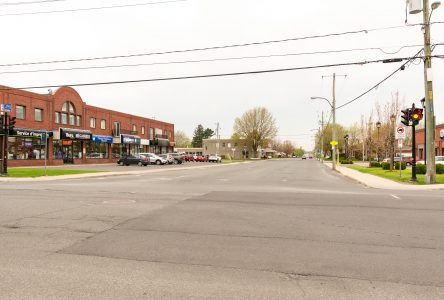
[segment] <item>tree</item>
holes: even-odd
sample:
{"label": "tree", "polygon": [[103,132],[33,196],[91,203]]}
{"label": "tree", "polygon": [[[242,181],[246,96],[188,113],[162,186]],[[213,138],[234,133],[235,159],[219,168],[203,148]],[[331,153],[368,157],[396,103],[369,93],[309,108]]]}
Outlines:
{"label": "tree", "polygon": [[194,131],[194,135],[191,143],[193,147],[199,148],[202,147],[203,143],[202,140],[205,139],[209,138],[214,135],[214,131],[212,129],[208,128],[204,129],[204,127],[200,124],[199,124]]}
{"label": "tree", "polygon": [[277,133],[277,129],[275,120],[270,112],[266,108],[262,107],[256,107],[244,113],[241,118],[236,118],[235,121],[233,130],[236,135],[240,138],[245,140],[246,145],[250,146],[253,150],[255,158],[257,155],[257,151],[259,146],[266,147],[271,140],[275,137]]}
{"label": "tree", "polygon": [[287,140],[285,140],[282,144],[282,152],[283,152],[288,156],[290,156],[295,151],[295,147],[291,141]]}
{"label": "tree", "polygon": [[298,148],[294,150],[294,155],[298,157],[302,157],[305,153],[305,150],[301,147]]}
{"label": "tree", "polygon": [[174,135],[175,137],[176,147],[179,148],[186,148],[191,146],[191,142],[190,138],[186,135],[184,131],[183,131],[177,130]]}

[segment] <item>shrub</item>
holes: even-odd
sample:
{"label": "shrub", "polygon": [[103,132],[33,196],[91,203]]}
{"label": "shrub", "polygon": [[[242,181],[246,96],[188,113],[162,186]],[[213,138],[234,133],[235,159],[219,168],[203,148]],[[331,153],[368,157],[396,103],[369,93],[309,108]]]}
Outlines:
{"label": "shrub", "polygon": [[416,173],[419,174],[426,174],[426,165],[422,164],[417,164],[416,167]]}
{"label": "shrub", "polygon": [[444,165],[442,164],[436,164],[436,174],[444,174]]}
{"label": "shrub", "polygon": [[[406,169],[406,163],[402,162],[401,165],[401,169],[404,170]],[[395,169],[398,170],[399,170],[399,162],[396,162],[395,165]]]}
{"label": "shrub", "polygon": [[341,161],[340,159],[340,164],[353,164],[353,161],[352,160],[348,160],[342,159]]}
{"label": "shrub", "polygon": [[372,168],[381,167],[381,163],[380,163],[376,161],[370,161],[369,166],[370,167]]}
{"label": "shrub", "polygon": [[385,170],[389,170],[390,168],[390,163],[386,162],[382,162],[381,165],[382,169]]}

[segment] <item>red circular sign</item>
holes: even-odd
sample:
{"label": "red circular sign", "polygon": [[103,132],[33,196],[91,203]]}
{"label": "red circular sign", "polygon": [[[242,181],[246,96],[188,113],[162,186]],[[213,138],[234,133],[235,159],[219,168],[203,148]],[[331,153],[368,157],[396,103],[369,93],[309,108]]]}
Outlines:
{"label": "red circular sign", "polygon": [[404,128],[402,127],[398,127],[397,130],[398,133],[403,134],[404,132]]}

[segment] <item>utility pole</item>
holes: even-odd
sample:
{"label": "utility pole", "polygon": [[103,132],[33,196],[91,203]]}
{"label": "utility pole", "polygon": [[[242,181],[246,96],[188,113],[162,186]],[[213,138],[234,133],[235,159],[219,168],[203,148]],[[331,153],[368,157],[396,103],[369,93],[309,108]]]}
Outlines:
{"label": "utility pole", "polygon": [[217,142],[216,153],[217,157],[219,153],[219,148],[220,144],[219,146],[220,141],[219,130],[219,122],[217,122],[216,125],[217,126],[216,129],[216,136]]}
{"label": "utility pole", "polygon": [[322,128],[321,137],[321,161],[323,164],[324,157],[324,153],[323,149],[324,145],[324,112],[322,111],[321,128]]}
{"label": "utility pole", "polygon": [[432,72],[431,56],[430,33],[430,19],[431,15],[429,12],[429,0],[423,0],[423,12],[424,34],[424,68],[425,90],[425,130],[427,131],[426,142],[426,153],[427,161],[426,168],[425,183],[432,184],[436,182],[435,149],[434,142],[435,144],[435,133],[434,114],[433,95]]}

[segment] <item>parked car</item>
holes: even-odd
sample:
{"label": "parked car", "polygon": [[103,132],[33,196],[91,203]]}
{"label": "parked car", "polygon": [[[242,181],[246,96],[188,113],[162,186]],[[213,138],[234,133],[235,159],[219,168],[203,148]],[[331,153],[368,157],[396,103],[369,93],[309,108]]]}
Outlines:
{"label": "parked car", "polygon": [[167,164],[172,164],[174,163],[174,159],[173,156],[172,156],[169,154],[160,154],[159,156],[163,158],[167,161]]}
{"label": "parked car", "polygon": [[222,159],[220,156],[216,155],[210,155],[208,158],[208,162],[213,162],[220,163]]}
{"label": "parked car", "polygon": [[147,166],[149,163],[148,159],[146,156],[142,155],[138,155],[134,156],[125,156],[121,158],[116,163],[122,166],[128,166],[132,164],[135,164],[141,166]]}
{"label": "parked car", "polygon": [[140,155],[146,156],[150,164],[163,165],[167,163],[167,160],[153,153],[140,153]]}
{"label": "parked car", "polygon": [[184,161],[194,161],[194,156],[191,154],[185,154],[184,157]]}
{"label": "parked car", "polygon": [[182,164],[184,159],[184,155],[179,153],[167,153],[170,155],[174,158],[174,164]]}
{"label": "parked car", "polygon": [[305,156],[304,154],[302,157],[302,160],[306,160],[307,158],[306,154]]}
{"label": "parked car", "polygon": [[[444,164],[444,156],[435,156],[435,164]],[[419,160],[421,161],[417,161],[417,164],[425,164],[425,161],[423,160]]]}
{"label": "parked car", "polygon": [[[413,158],[409,156],[405,156],[405,157],[403,155],[402,159],[402,162],[406,164],[408,166],[410,166],[412,164]],[[395,163],[400,161],[400,157],[394,157],[394,161]],[[386,158],[382,161],[385,162],[390,162],[390,158]]]}
{"label": "parked car", "polygon": [[205,156],[196,156],[194,160],[197,162],[207,162],[208,160],[209,159]]}

